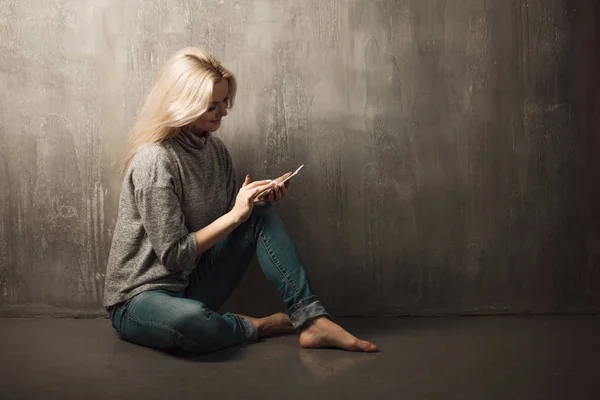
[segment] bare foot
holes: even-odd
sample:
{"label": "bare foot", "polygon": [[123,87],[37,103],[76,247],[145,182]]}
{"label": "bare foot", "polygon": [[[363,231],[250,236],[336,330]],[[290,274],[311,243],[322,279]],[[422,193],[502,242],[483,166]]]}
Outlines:
{"label": "bare foot", "polygon": [[262,318],[257,318],[249,317],[244,315],[236,314],[240,317],[247,320],[257,327],[259,333],[259,337],[263,337],[273,335],[290,333],[294,333],[295,330],[288,315],[284,313],[278,313]]}
{"label": "bare foot", "polygon": [[300,345],[304,348],[335,347],[350,351],[365,352],[378,352],[377,346],[369,342],[356,338],[341,327],[325,317],[313,320],[304,331],[300,334]]}

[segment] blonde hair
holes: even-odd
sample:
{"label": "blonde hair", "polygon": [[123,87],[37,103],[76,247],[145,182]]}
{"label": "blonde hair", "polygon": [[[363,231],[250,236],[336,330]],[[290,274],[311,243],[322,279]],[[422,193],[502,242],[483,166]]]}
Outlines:
{"label": "blonde hair", "polygon": [[150,145],[160,142],[177,134],[180,128],[190,125],[208,110],[212,102],[214,84],[226,78],[229,85],[228,108],[233,107],[236,91],[236,80],[234,75],[209,53],[199,48],[189,47],[180,50],[169,59],[156,81],[131,131],[130,136],[131,147],[125,159],[123,173],[127,170],[135,154],[140,150]]}

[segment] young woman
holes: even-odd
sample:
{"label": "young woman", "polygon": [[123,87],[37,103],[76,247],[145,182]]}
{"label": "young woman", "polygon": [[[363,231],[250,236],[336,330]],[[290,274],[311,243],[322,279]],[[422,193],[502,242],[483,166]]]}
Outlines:
{"label": "young woman", "polygon": [[[104,305],[110,313],[112,325],[121,338],[141,345],[163,349],[175,349],[196,353],[206,353],[252,341],[267,335],[299,331],[301,347],[337,347],[353,351],[378,351],[374,344],[356,338],[330,320],[327,312],[313,291],[293,243],[271,204],[286,195],[287,184],[278,183],[285,175],[275,180],[252,181],[248,174],[240,189],[236,186],[231,158],[222,141],[212,135],[218,128],[234,102],[236,91],[236,78],[212,56],[197,48],[185,48],[172,57],[155,83],[132,131],[133,144],[124,168],[125,174],[105,281]],[[280,313],[263,318],[252,318],[231,313],[217,313],[241,279],[255,253],[258,257],[262,270],[269,281],[273,283],[286,305],[288,314]],[[271,189],[264,201],[258,201],[258,195],[266,189]]]}

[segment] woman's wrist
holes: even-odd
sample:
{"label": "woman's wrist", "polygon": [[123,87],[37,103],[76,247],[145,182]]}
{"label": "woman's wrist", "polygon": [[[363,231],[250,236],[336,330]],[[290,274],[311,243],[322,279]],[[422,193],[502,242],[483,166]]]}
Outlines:
{"label": "woman's wrist", "polygon": [[198,247],[198,254],[201,254],[209,249],[235,229],[242,223],[241,219],[235,212],[230,211],[219,218],[212,223],[198,231],[195,232],[196,239]]}
{"label": "woman's wrist", "polygon": [[239,226],[243,221],[241,217],[234,210],[233,208],[232,210],[227,213],[226,215],[228,218],[231,224],[235,227]]}

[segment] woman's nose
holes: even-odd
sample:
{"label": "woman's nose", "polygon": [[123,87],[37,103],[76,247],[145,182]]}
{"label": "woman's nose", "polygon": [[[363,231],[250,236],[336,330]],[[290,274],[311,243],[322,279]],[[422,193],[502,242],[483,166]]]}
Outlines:
{"label": "woman's nose", "polygon": [[227,106],[226,104],[222,104],[221,106],[220,113],[222,117],[223,115],[223,117],[227,115],[228,114],[227,110]]}

